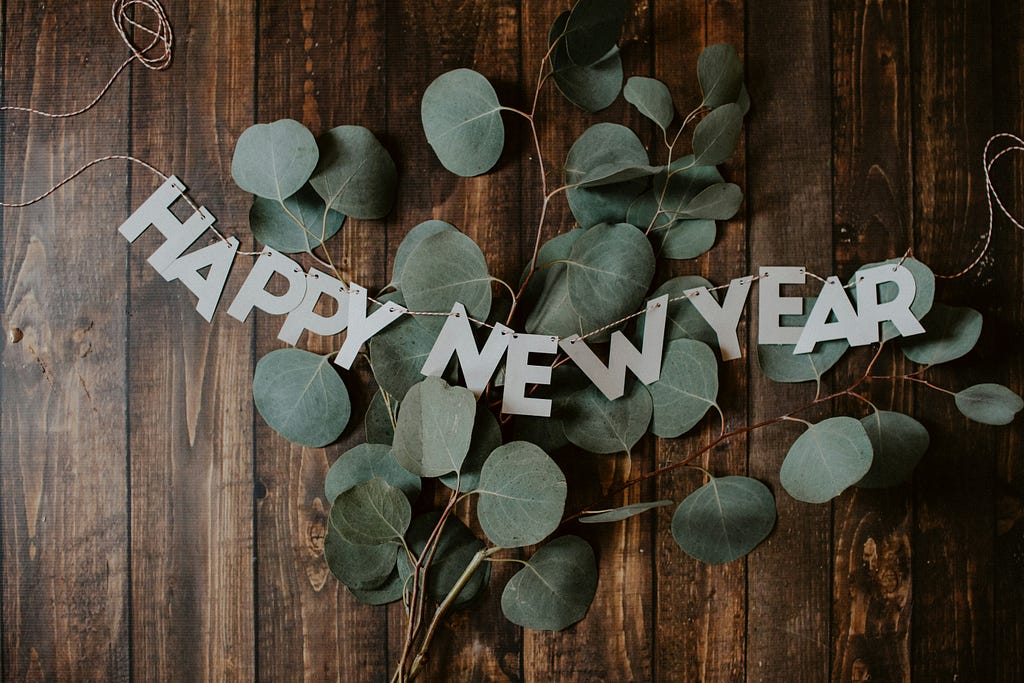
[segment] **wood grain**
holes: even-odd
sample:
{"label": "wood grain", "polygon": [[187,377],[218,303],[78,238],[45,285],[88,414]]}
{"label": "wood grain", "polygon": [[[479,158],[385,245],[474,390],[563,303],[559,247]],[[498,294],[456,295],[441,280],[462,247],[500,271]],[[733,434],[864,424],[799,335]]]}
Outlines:
{"label": "wood grain", "polygon": [[[122,182],[105,182],[103,173],[94,169],[78,183],[31,207],[3,211],[4,324],[24,331],[22,342],[4,347],[0,479],[3,538],[3,677],[8,680],[117,680],[127,677],[129,665],[128,616],[129,585],[125,409],[125,242],[116,232],[128,194]],[[114,36],[108,18],[84,8],[49,8],[32,2],[6,2],[5,25],[18,27],[5,41],[4,90],[8,101],[50,111],[71,111],[97,92],[124,57],[120,50],[102,50],[91,41],[92,35]],[[5,197],[30,199],[88,160],[126,148],[127,87],[123,81],[88,118],[61,121],[19,112],[5,113],[3,132]],[[68,52],[67,44],[80,44],[82,51]]]}
{"label": "wood grain", "polygon": [[[829,71],[829,13],[821,2],[796,2],[782,7],[751,3],[747,8],[747,71],[753,112],[747,123],[747,204],[750,217],[748,245],[752,265],[800,264],[819,274],[832,270],[832,245],[827,233],[832,217],[831,190],[831,75]],[[768,483],[776,497],[778,521],[770,538],[748,557],[747,679],[753,681],[824,680],[829,676],[831,536],[829,504],[816,506],[794,501],[778,484],[778,471],[785,454],[802,429],[797,423],[781,423],[749,435],[749,475]],[[814,386],[775,384],[759,373],[754,334],[748,342],[750,421],[774,418],[810,401],[814,396]],[[756,306],[747,313],[755,321]],[[803,419],[817,419],[804,413]]]}
{"label": "wood grain", "polygon": [[[903,252],[912,244],[913,196],[911,141],[909,8],[907,4],[843,1],[832,3],[833,123],[833,233],[835,271],[844,281],[864,264],[881,261]],[[912,602],[911,573],[912,494],[909,485],[886,490],[851,489],[835,502],[833,517],[833,546],[832,681],[864,680],[909,681]],[[872,399],[880,409],[917,414],[906,388],[876,383],[870,385]],[[851,352],[835,372],[837,388],[849,386],[863,376],[873,349],[858,349]],[[913,370],[895,348],[888,348],[878,367],[891,375]],[[867,405],[850,400],[838,408],[857,418],[872,412]]]}
{"label": "wood grain", "polygon": [[[128,362],[131,469],[133,676],[140,680],[246,681],[255,676],[255,649],[252,636],[255,613],[252,586],[252,477],[251,328],[224,314],[248,269],[244,259],[237,262],[211,325],[197,314],[193,295],[180,282],[167,282],[145,261],[164,238],[153,228],[133,243],[129,265],[130,310]],[[175,67],[163,72],[135,70],[132,93],[132,153],[184,181],[195,201],[209,207],[223,232],[233,234],[247,217],[248,201],[229,178],[234,139],[252,122],[253,87],[250,69],[254,52],[253,6],[230,2],[194,2],[179,7],[179,25],[194,24],[197,28],[176,42]],[[139,167],[132,174],[132,207],[138,207],[162,181]]]}

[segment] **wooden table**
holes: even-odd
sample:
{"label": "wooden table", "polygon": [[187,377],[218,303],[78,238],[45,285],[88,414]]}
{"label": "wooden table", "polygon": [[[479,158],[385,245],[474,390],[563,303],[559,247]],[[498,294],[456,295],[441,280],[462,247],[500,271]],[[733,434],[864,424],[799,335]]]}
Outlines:
{"label": "wooden table", "polygon": [[[144,261],[160,240],[149,234],[130,247],[115,229],[159,184],[142,168],[107,161],[35,206],[2,211],[3,331],[21,328],[24,338],[2,350],[2,676],[4,680],[384,680],[400,643],[401,610],[360,607],[328,574],[321,556],[327,506],[321,487],[327,465],[363,437],[357,419],[337,445],[319,451],[291,446],[275,435],[252,410],[251,381],[255,360],[275,347],[278,320],[260,316],[242,325],[221,312],[207,325],[183,286],[165,283]],[[728,681],[916,680],[1019,681],[1024,674],[1024,489],[1021,419],[1002,429],[969,424],[942,393],[906,386],[874,391],[881,402],[916,414],[932,432],[932,447],[909,484],[885,491],[850,490],[828,505],[794,502],[778,485],[778,467],[797,431],[788,425],[752,432],[715,451],[706,465],[719,473],[748,473],[769,483],[779,502],[778,528],[749,558],[722,566],[702,566],[681,553],[667,532],[673,509],[582,532],[598,547],[602,580],[587,620],[560,634],[525,632],[502,620],[497,591],[516,567],[499,564],[483,604],[449,620],[429,680]],[[703,45],[728,40],[744,54],[752,106],[741,151],[726,172],[746,193],[744,208],[704,259],[667,265],[660,275],[699,273],[720,284],[763,265],[799,265],[846,278],[858,265],[903,254],[907,246],[938,272],[955,272],[968,262],[987,221],[980,153],[990,133],[1024,130],[1024,21],[1018,1],[647,0],[630,11],[623,47],[627,74],[656,75],[671,87],[680,108],[699,100],[694,64]],[[474,67],[495,82],[503,102],[528,107],[550,23],[565,4],[530,1],[424,2],[167,0],[176,37],[173,65],[160,73],[132,66],[91,112],[60,121],[7,111],[2,118],[2,197],[8,201],[37,195],[90,158],[129,153],[180,177],[246,249],[249,197],[230,180],[234,140],[251,123],[293,117],[317,132],[354,123],[374,129],[397,160],[401,179],[397,206],[384,222],[351,221],[333,253],[357,281],[374,289],[386,283],[395,246],[412,226],[433,216],[453,222],[483,246],[494,274],[512,280],[530,255],[540,201],[527,128],[509,118],[509,145],[495,173],[464,181],[442,171],[419,124],[419,96],[434,76],[456,67]],[[3,102],[59,111],[87,103],[126,56],[104,3],[4,1]],[[934,382],[957,389],[984,380],[1022,387],[1024,237],[1000,220],[990,257],[966,277],[939,285],[942,301],[975,306],[986,316],[983,337],[973,355],[933,372]],[[768,382],[749,356],[722,366],[722,402],[731,428],[777,415],[813,395],[813,388]],[[573,109],[548,87],[537,116],[550,169],[557,169],[571,140],[596,120],[624,121],[653,141],[651,126],[621,100],[597,117]],[[634,454],[634,469],[679,458],[714,436],[710,418],[692,437],[647,443]],[[606,483],[625,474],[623,457],[572,458],[574,480]],[[1012,209],[1023,212],[1024,167],[1019,156],[999,167],[995,180]],[[678,472],[629,499],[682,498],[701,482],[693,472]],[[864,366],[857,354],[829,380],[842,387]],[[571,226],[571,215],[556,201],[547,236]],[[371,377],[363,364],[347,383],[357,388]],[[325,352],[338,341],[317,339],[302,345]],[[852,401],[834,408],[861,416],[865,408]]]}

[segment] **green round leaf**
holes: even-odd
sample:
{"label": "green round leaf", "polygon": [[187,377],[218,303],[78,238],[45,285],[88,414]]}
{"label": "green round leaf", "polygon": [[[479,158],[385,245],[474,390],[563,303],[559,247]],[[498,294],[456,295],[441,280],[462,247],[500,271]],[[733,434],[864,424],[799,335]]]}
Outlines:
{"label": "green round leaf", "polygon": [[[538,251],[538,268],[534,273],[524,293],[523,304],[529,312],[526,322],[526,331],[535,334],[547,334],[563,337],[582,332],[582,322],[569,301],[565,264],[553,262],[567,259],[573,245],[584,232],[578,228],[549,240]],[[525,270],[521,280],[527,276]]]}
{"label": "green round leaf", "polygon": [[728,220],[736,214],[743,198],[742,192],[737,185],[730,183],[717,183],[706,188],[696,195],[678,215],[683,218],[719,220]]}
{"label": "green round leaf", "polygon": [[[788,383],[810,381],[819,382],[824,373],[836,364],[849,348],[847,340],[833,340],[816,344],[813,352],[802,354],[794,354],[795,345],[758,345],[757,350],[758,363],[763,373],[774,381]],[[806,321],[817,299],[816,297],[804,297],[804,312],[798,316],[785,316],[790,326],[802,326]]]}
{"label": "green round leaf", "polygon": [[361,546],[373,546],[397,541],[403,537],[411,519],[411,506],[405,493],[378,476],[367,481],[355,485],[339,494],[334,500],[330,516],[330,524],[344,540],[351,544]]}
{"label": "green round leaf", "polygon": [[238,138],[232,159],[231,174],[237,185],[244,190],[268,199],[282,200],[296,193],[305,184],[317,163],[319,154],[314,136],[300,123],[290,119],[283,119],[269,124],[257,124],[249,127]]}
{"label": "green round leaf", "polygon": [[692,259],[702,255],[707,252],[713,247],[717,234],[716,221],[708,219],[686,219],[676,221],[668,229],[652,231],[650,236],[654,250],[657,256],[674,259]]}
{"label": "green round leaf", "polygon": [[402,597],[404,582],[397,569],[393,568],[391,573],[380,586],[370,589],[359,589],[347,587],[360,604],[374,605],[382,605],[394,602]]}
{"label": "green round leaf", "polygon": [[523,441],[513,441],[495,449],[486,460],[479,476],[477,514],[481,527],[489,539],[498,546],[512,548],[538,543],[554,531],[560,523],[566,500],[567,486],[565,477],[553,460],[536,445]]}
{"label": "green round leaf", "polygon": [[[905,258],[900,257],[866,265],[859,268],[849,282],[854,282],[860,271],[883,265],[895,265],[901,263],[911,272],[916,286],[915,297],[910,307],[911,312],[918,321],[922,320],[931,309],[934,301],[935,289],[935,276],[927,266],[913,258]],[[891,301],[897,296],[898,288],[893,282],[879,284],[878,291],[878,302],[883,303]],[[881,330],[881,337],[884,342],[900,336],[898,329],[892,322],[887,321],[882,323]],[[852,297],[856,302],[856,288],[850,290]]]}
{"label": "green round leaf", "polygon": [[293,348],[274,350],[262,357],[257,364],[253,381],[253,394],[257,410],[269,426],[289,441],[308,447],[321,447],[336,440],[348,423],[351,407],[347,389],[328,357]]}
{"label": "green round leaf", "polygon": [[393,396],[404,396],[410,388],[424,379],[421,370],[436,340],[436,335],[426,327],[418,324],[410,317],[405,317],[389,325],[370,339],[368,348],[371,368],[379,386]]}
{"label": "green round leaf", "polygon": [[581,620],[585,616],[596,592],[598,575],[594,552],[587,542],[576,536],[564,536],[553,540],[536,551],[524,567],[509,580],[502,594],[501,605],[504,616],[519,626],[539,630],[559,631]]}
{"label": "green round leaf", "polygon": [[393,448],[393,454],[401,466],[418,476],[435,477],[459,470],[469,450],[476,410],[476,402],[472,392],[463,387],[450,386],[440,378],[428,377],[408,391],[401,403],[402,407],[398,417]]}
{"label": "green round leaf", "polygon": [[[651,174],[648,156],[642,143],[633,131],[622,125],[610,123],[599,123],[589,128],[574,142],[567,155],[565,172],[566,186],[607,185],[625,181]],[[621,174],[635,174],[630,177],[620,177]]]}
{"label": "green round leaf", "polygon": [[621,34],[628,6],[626,0],[577,0],[571,11],[565,27],[564,39],[569,57],[575,64],[588,65],[597,61],[616,45]]}
{"label": "green round leaf", "polygon": [[[439,537],[426,580],[428,593],[435,602],[442,602],[454,586],[475,554],[484,547],[484,543],[474,535],[458,517],[452,515],[448,519]],[[412,551],[418,556],[424,552],[427,541],[440,520],[441,514],[438,510],[419,515],[411,524],[407,536],[407,543]],[[454,604],[459,605],[469,602],[487,585],[489,578],[489,563],[485,563],[473,575],[460,593]],[[398,570],[403,580],[410,580],[413,568],[404,552],[398,558]]]}
{"label": "green round leaf", "polygon": [[[672,162],[669,173],[662,172],[653,177],[653,188],[635,199],[627,211],[627,222],[645,230],[651,225],[656,232],[667,229],[682,218],[688,217],[687,208],[698,195],[707,188],[723,182],[722,176],[714,166],[696,166],[692,154]],[[654,221],[659,199],[661,203],[661,212]],[[708,195],[702,202],[712,197]]]}
{"label": "green round leaf", "polygon": [[711,348],[703,342],[682,338],[666,343],[660,379],[648,386],[653,400],[653,421],[651,431],[661,438],[674,438],[692,429],[716,402],[718,390],[718,374],[717,361]]}
{"label": "green round leaf", "polygon": [[628,224],[600,224],[586,230],[573,245],[567,260],[567,281],[569,298],[573,309],[580,315],[585,326],[591,329],[609,324],[635,311],[643,301],[654,275],[655,263],[652,247],[643,232]]}
{"label": "green round leaf", "polygon": [[[716,347],[718,343],[717,336],[713,329],[688,299],[682,298],[687,290],[703,287],[708,289],[714,301],[718,300],[717,292],[711,291],[715,285],[702,277],[689,275],[673,278],[661,284],[649,298],[653,300],[667,294],[669,298],[666,326],[666,342],[682,338],[700,341],[712,347]],[[646,313],[638,319],[637,328],[641,338]]]}
{"label": "green round leaf", "polygon": [[894,486],[910,478],[914,468],[923,456],[929,445],[929,435],[927,430],[920,422],[905,414],[887,411],[878,411],[861,419],[872,445],[873,458],[870,470],[856,485],[866,488],[876,488]]}
{"label": "green round leaf", "polygon": [[812,425],[796,440],[789,450],[780,470],[780,483],[794,499],[810,503],[823,503],[837,496],[850,486],[860,481],[869,470],[872,462],[872,444],[864,427],[859,420],[849,417],[841,416],[827,419]]}
{"label": "green round leaf", "polygon": [[471,317],[480,320],[486,319],[491,307],[491,280],[482,251],[471,238],[458,231],[443,231],[425,238],[409,255],[401,275],[405,298],[410,309],[422,311],[449,312],[456,301],[462,303]]}
{"label": "green round leaf", "polygon": [[[647,187],[646,177],[621,183],[589,188],[574,186],[567,189],[565,193],[572,214],[582,228],[588,228],[600,223],[618,223],[627,222],[637,225],[627,218],[627,213],[632,203]],[[646,223],[641,228],[646,229]]]}
{"label": "green round leaf", "polygon": [[423,240],[435,234],[447,231],[457,231],[456,227],[446,222],[438,220],[428,220],[414,227],[399,244],[394,257],[391,285],[397,288],[401,288],[401,279],[405,264],[410,254],[421,244]]}
{"label": "green round leaf", "polygon": [[392,411],[397,415],[398,401],[392,398],[391,403],[391,411],[389,411],[383,392],[380,390],[375,392],[370,402],[364,417],[364,429],[368,443],[392,445],[394,438],[394,425]]}
{"label": "green round leaf", "polygon": [[390,543],[375,545],[354,545],[345,540],[329,520],[327,532],[324,542],[324,551],[325,559],[332,574],[349,589],[374,589],[386,582],[394,571],[399,548],[398,544]]}
{"label": "green round leaf", "polygon": [[389,445],[365,443],[345,452],[333,464],[325,477],[325,492],[327,501],[332,501],[340,494],[356,485],[377,477],[384,479],[389,484],[402,490],[411,502],[417,498],[421,489],[421,480],[401,467],[391,454]]}
{"label": "green round leaf", "polygon": [[593,453],[612,453],[629,452],[647,431],[652,415],[652,396],[645,385],[634,381],[622,397],[610,402],[596,386],[591,385],[570,395],[557,403],[566,436],[571,443]]}
{"label": "green round leaf", "polygon": [[554,415],[550,417],[516,416],[514,423],[514,432],[516,439],[530,442],[536,445],[548,453],[553,453],[569,445],[569,441],[565,435],[561,420]]}
{"label": "green round leaf", "polygon": [[1012,422],[1017,412],[1024,408],[1024,401],[1016,394],[1003,385],[987,383],[974,385],[957,393],[955,397],[955,403],[960,412],[971,420],[984,424],[993,425],[1005,425]]}
{"label": "green round leaf", "polygon": [[381,218],[389,212],[394,202],[397,182],[397,173],[394,161],[374,135],[368,129],[358,126],[339,126],[320,136],[318,142],[320,158],[309,182],[329,207],[349,216],[362,219],[372,219]]}
{"label": "green round leaf", "polygon": [[489,455],[502,444],[502,436],[500,424],[492,412],[482,403],[478,403],[469,450],[457,477],[454,472],[440,476],[440,481],[450,489],[454,489],[458,480],[460,492],[472,491],[478,487],[480,474],[482,468]]}
{"label": "green round leaf", "polygon": [[460,176],[469,177],[481,174],[491,169],[497,162],[503,149],[505,134],[500,114],[501,106],[490,82],[478,72],[464,68],[450,71],[436,78],[425,91],[421,103],[421,117],[427,140],[446,169]]}
{"label": "green round leaf", "polygon": [[665,84],[657,79],[635,76],[629,78],[623,91],[624,98],[638,109],[645,116],[656,123],[663,131],[670,126],[675,115],[671,94]]}
{"label": "green round leaf", "polygon": [[697,67],[698,77],[703,95],[703,106],[713,108],[738,101],[743,87],[743,66],[734,48],[727,44],[717,44],[706,47],[700,54]]}
{"label": "green round leaf", "polygon": [[729,160],[738,143],[742,126],[743,112],[738,104],[724,104],[711,111],[695,128],[693,136],[694,164],[699,165],[717,165]]}
{"label": "green round leaf", "polygon": [[554,80],[559,91],[572,103],[588,112],[595,112],[605,108],[614,101],[622,87],[623,74],[621,57],[617,46],[610,49],[601,59],[590,65],[577,65],[568,57],[565,40],[558,40],[563,34],[569,15],[568,11],[562,13],[555,21],[549,33],[550,58]]}
{"label": "green round leaf", "polygon": [[578,520],[582,523],[610,523],[624,520],[642,513],[648,510],[671,505],[675,501],[669,500],[661,500],[661,501],[632,504],[609,510],[597,512],[583,516]]}
{"label": "green round leaf", "polygon": [[283,253],[309,252],[337,233],[346,217],[332,210],[327,211],[327,222],[323,222],[325,203],[308,184],[296,193],[284,200],[284,206],[276,200],[256,196],[249,213],[250,226],[256,240]]}
{"label": "green round leaf", "polygon": [[764,540],[774,527],[776,519],[775,500],[768,488],[758,480],[741,476],[729,476],[720,478],[714,478],[685,498],[675,512],[672,522],[673,539],[685,552],[700,561],[711,564],[720,564],[733,561],[749,553]]}
{"label": "green round leaf", "polygon": [[921,322],[926,331],[922,334],[907,338],[900,345],[905,356],[913,362],[925,365],[933,365],[951,361],[966,355],[975,345],[980,337],[982,326],[982,315],[972,308],[947,306],[936,302]]}

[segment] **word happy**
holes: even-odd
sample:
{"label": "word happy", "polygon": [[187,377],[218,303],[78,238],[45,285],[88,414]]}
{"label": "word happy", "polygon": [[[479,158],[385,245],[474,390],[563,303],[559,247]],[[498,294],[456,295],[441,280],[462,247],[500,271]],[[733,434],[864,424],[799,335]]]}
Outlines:
{"label": "word happy", "polygon": [[[855,285],[856,310],[837,277],[826,279],[803,327],[782,326],[782,316],[803,315],[803,297],[782,296],[782,285],[805,285],[806,273],[804,267],[761,267],[758,276],[732,279],[721,305],[704,286],[684,291],[685,296],[715,332],[723,361],[742,357],[736,330],[753,281],[758,279],[758,344],[795,345],[794,354],[811,353],[819,342],[844,339],[853,347],[879,342],[879,324],[890,321],[903,337],[925,332],[910,309],[916,293],[915,279],[905,266],[888,264],[859,271]],[[423,376],[442,376],[453,357],[457,358],[466,386],[479,397],[504,356],[505,370],[502,413],[549,417],[551,400],[527,396],[527,384],[550,384],[552,366],[531,363],[531,355],[553,355],[563,351],[610,401],[624,395],[627,368],[645,385],[659,380],[669,301],[667,294],[648,302],[644,312],[643,339],[640,350],[620,331],[612,332],[606,365],[578,334],[567,338],[517,332],[501,324],[494,325],[482,348],[478,347],[465,307],[455,302],[421,370]],[[255,309],[286,317],[277,338],[294,346],[304,331],[326,336],[348,331],[333,363],[348,370],[364,343],[409,311],[403,306],[389,302],[369,311],[366,289],[354,283],[347,284],[313,267],[306,273],[295,261],[267,246],[261,253],[226,312],[241,322]],[[149,227],[155,227],[166,240],[147,260],[166,281],[179,280],[197,297],[197,312],[210,323],[219,302],[240,244],[233,236],[185,254],[216,220],[203,206],[182,223],[169,209],[186,189],[173,175],[120,226],[119,232],[132,243]],[[323,296],[335,300],[335,313],[325,316],[314,311]],[[284,279],[288,288],[281,294],[271,293],[266,287],[275,275]],[[880,302],[879,287],[895,288],[896,295]]]}

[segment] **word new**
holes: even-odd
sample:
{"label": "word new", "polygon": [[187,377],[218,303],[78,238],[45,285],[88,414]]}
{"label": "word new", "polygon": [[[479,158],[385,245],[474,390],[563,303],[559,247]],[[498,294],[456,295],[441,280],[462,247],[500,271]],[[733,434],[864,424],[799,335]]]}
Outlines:
{"label": "word new", "polygon": [[[611,401],[624,395],[627,368],[645,385],[659,380],[669,301],[667,294],[646,303],[642,349],[637,349],[621,331],[612,332],[607,364],[577,335],[567,338],[516,332],[500,323],[494,326],[481,349],[477,344],[467,312],[461,303],[454,304],[420,372],[427,376],[443,376],[453,357],[457,358],[466,386],[479,397],[504,357],[505,371],[502,413],[549,417],[552,401],[527,395],[527,384],[550,384],[552,366],[531,363],[531,354],[554,355],[561,349]],[[803,297],[782,296],[782,285],[804,285],[807,273],[803,267],[762,267],[758,277],[758,343],[795,345],[794,353],[811,353],[817,343],[844,338],[852,347],[878,342],[880,323],[891,322],[903,337],[925,332],[909,308],[916,294],[915,280],[907,267],[889,264],[859,271],[855,285],[857,309],[853,307],[842,284],[835,276],[827,278],[803,327],[783,326],[782,315],[803,315]],[[227,314],[243,322],[255,307],[270,314],[287,316],[277,338],[294,346],[304,331],[326,336],[348,331],[334,362],[342,368],[350,368],[363,344],[408,311],[404,306],[389,302],[369,312],[366,289],[354,283],[347,284],[313,267],[304,272],[295,261],[267,246],[261,253],[229,307]],[[185,254],[216,219],[202,206],[182,224],[169,208],[185,192],[185,186],[173,175],[122,224],[118,231],[132,243],[151,225],[167,240],[149,256],[148,261],[166,281],[179,280],[197,297],[197,311],[209,323],[219,302],[240,243],[232,236]],[[733,279],[721,305],[704,286],[685,291],[685,296],[716,333],[724,361],[742,357],[736,329],[755,277]],[[324,316],[314,310],[325,295],[337,303],[333,314]],[[270,292],[266,287],[276,274],[284,279],[288,287],[281,295]],[[878,296],[880,285],[895,286],[896,294],[883,303]]]}

